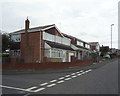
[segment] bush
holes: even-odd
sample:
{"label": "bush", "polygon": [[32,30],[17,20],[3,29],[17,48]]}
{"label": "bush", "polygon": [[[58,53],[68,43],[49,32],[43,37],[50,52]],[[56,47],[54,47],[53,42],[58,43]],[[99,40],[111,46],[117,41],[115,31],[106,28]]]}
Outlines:
{"label": "bush", "polygon": [[2,53],[2,57],[9,57],[11,55],[8,53]]}

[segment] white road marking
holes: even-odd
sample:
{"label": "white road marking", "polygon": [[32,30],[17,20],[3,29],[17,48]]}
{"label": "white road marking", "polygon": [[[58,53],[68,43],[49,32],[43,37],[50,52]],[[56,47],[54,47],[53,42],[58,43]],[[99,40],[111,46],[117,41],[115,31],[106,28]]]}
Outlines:
{"label": "white road marking", "polygon": [[47,85],[47,87],[51,87],[57,85],[55,83],[53,84]]}
{"label": "white road marking", "polygon": [[70,75],[75,75],[77,73],[73,73]]}
{"label": "white road marking", "polygon": [[79,76],[83,74],[77,74]]}
{"label": "white road marking", "polygon": [[53,83],[51,82],[56,82],[58,80],[53,80],[49,82]]}
{"label": "white road marking", "polygon": [[64,80],[70,80],[72,78],[67,78]]}
{"label": "white road marking", "polygon": [[8,86],[0,85],[0,87],[11,89],[19,90],[23,91],[32,92],[34,91],[29,91],[25,89],[21,88],[19,88]]}
{"label": "white road marking", "polygon": [[42,83],[44,84],[39,84],[42,86],[49,84],[47,83]]}
{"label": "white road marking", "polygon": [[[36,92],[44,90],[46,88],[40,88],[36,90],[31,90],[37,88],[36,86],[29,88],[26,89],[13,87],[9,86],[0,85],[0,87],[12,89],[24,91],[31,92]],[[83,71],[85,70],[78,71],[80,72],[72,73],[71,75],[74,75],[77,73],[83,72],[81,74],[77,74],[76,76],[72,76],[72,78],[67,78],[64,80],[69,80],[76,77],[86,73],[92,71],[92,69],[90,69],[84,72]],[[39,85],[43,86],[46,85],[48,86],[46,87],[51,87],[57,85],[55,83],[48,85],[47,84],[49,83],[44,83]],[[65,79],[63,78],[71,76],[69,75],[64,76],[66,77],[62,77],[58,79],[62,81],[58,81],[57,83],[61,83],[65,81],[60,79]],[[56,82],[58,80],[53,80],[49,82],[53,83],[51,82]]]}
{"label": "white road marking", "polygon": [[67,75],[64,77],[69,77],[71,75]]}
{"label": "white road marking", "polygon": [[90,69],[86,71],[85,72],[93,71]]}
{"label": "white road marking", "polygon": [[83,72],[80,74],[85,74],[87,72]]}
{"label": "white road marking", "polygon": [[40,88],[36,90],[34,90],[34,92],[38,92],[44,90],[46,88]]}
{"label": "white road marking", "polygon": [[78,72],[83,72],[85,70],[82,70]]}
{"label": "white road marking", "polygon": [[36,87],[32,87],[25,90],[29,91],[33,89],[38,88]]}
{"label": "white road marking", "polygon": [[79,73],[81,72],[77,72],[75,73]]}
{"label": "white road marking", "polygon": [[22,96],[27,96],[31,94],[29,93],[28,93]]}
{"label": "white road marking", "polygon": [[60,80],[65,78],[66,77],[62,77],[60,78],[58,79]]}
{"label": "white road marking", "polygon": [[61,83],[64,82],[63,79],[62,81],[58,81],[57,83]]}
{"label": "white road marking", "polygon": [[72,78],[78,77],[76,76],[72,76]]}

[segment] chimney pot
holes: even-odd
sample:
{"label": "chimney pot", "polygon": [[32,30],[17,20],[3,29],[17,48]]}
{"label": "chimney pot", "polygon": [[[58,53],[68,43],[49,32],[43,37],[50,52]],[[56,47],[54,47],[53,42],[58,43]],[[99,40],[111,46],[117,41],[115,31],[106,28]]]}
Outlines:
{"label": "chimney pot", "polygon": [[29,28],[30,20],[29,22],[28,17],[26,21],[25,19],[25,29],[26,33]]}

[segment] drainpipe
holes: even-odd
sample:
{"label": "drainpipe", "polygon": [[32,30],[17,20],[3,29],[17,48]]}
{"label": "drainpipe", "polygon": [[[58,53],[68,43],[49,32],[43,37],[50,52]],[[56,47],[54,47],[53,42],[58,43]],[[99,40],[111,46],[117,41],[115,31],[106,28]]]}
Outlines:
{"label": "drainpipe", "polygon": [[39,59],[40,57],[39,63],[41,63],[41,52],[42,54],[41,47],[41,42],[42,38],[41,33],[42,31],[40,29],[40,55]]}

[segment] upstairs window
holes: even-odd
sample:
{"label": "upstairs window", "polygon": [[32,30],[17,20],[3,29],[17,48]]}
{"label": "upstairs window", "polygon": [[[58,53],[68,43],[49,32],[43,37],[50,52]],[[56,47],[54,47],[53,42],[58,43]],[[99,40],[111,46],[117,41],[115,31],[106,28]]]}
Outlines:
{"label": "upstairs window", "polygon": [[83,42],[77,41],[77,45],[81,46],[85,46],[83,44]]}
{"label": "upstairs window", "polygon": [[14,34],[16,35],[11,35],[11,41],[16,42],[20,42],[21,40],[20,36],[21,38],[20,34]]}

